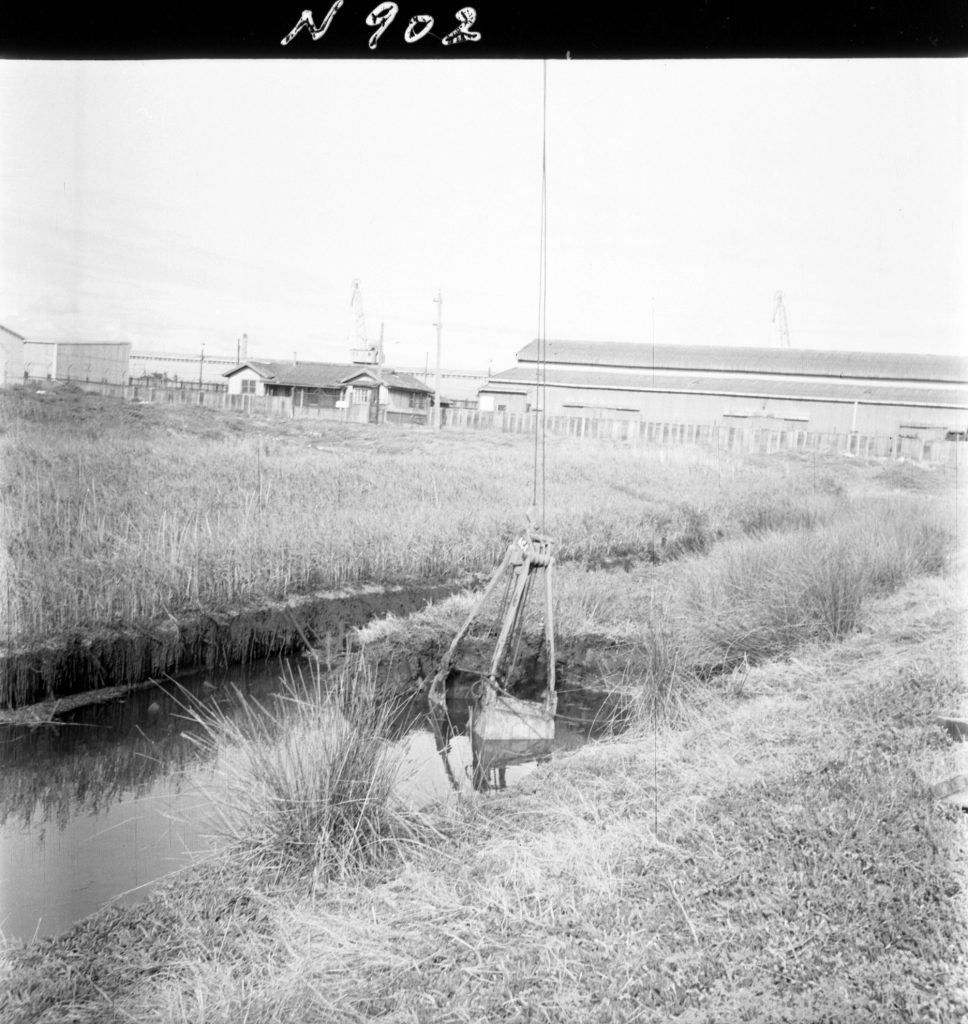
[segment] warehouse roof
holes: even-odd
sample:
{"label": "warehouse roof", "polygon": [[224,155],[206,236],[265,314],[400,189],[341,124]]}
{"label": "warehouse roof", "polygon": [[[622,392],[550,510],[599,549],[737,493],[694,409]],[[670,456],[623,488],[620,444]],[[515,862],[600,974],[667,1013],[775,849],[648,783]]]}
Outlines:
{"label": "warehouse roof", "polygon": [[[649,374],[597,372],[591,377],[587,371],[547,367],[542,375],[549,386],[586,389],[777,398],[791,400],[853,402],[864,404],[919,406],[968,409],[968,387],[932,388],[857,383],[716,377],[706,374],[660,375],[653,378]],[[523,385],[535,385],[534,368],[518,366],[494,375],[488,380],[487,391],[517,390]]]}
{"label": "warehouse roof", "polygon": [[431,393],[432,389],[412,375],[381,367],[358,364],[340,364],[305,362],[261,362],[249,361],[226,371],[222,376],[230,377],[244,368],[253,369],[268,382],[276,385],[333,389],[342,387],[363,375],[394,389]]}
{"label": "warehouse roof", "polygon": [[[561,341],[549,340],[545,342],[545,364],[566,363],[618,368],[652,368],[685,372],[720,372],[812,376],[954,383],[968,383],[968,359],[955,356],[907,353],[885,353],[744,346],[740,347],[604,342]],[[533,340],[517,354],[518,361],[534,364],[539,358],[539,341]]]}

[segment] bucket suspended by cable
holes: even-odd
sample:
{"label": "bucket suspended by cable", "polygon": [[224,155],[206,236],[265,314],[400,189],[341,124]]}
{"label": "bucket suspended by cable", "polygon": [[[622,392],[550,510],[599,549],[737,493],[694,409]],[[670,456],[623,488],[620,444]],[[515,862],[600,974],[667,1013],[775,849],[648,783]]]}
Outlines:
{"label": "bucket suspended by cable", "polygon": [[[445,710],[447,681],[458,675],[475,677],[477,701],[470,710],[470,727],[474,772],[482,777],[496,769],[549,756],[554,738],[557,697],[555,686],[555,642],[553,612],[553,541],[529,523],[528,529],[510,544],[503,559],[464,623],[455,635],[430,684],[428,698],[432,706]],[[488,668],[456,666],[458,656],[474,654],[480,663],[486,653],[490,653]],[[526,699],[510,689],[527,692],[540,688],[537,699]],[[494,602],[503,585],[503,595],[495,615]],[[495,623],[499,626],[494,640]]]}
{"label": "bucket suspended by cable", "polygon": [[[525,532],[511,543],[477,604],[454,638],[431,683],[428,695],[431,706],[446,714],[446,689],[448,680],[461,675],[475,678],[478,701],[471,709],[470,726],[475,783],[511,764],[548,758],[554,738],[557,697],[555,686],[555,648],[553,614],[553,541],[544,534],[546,409],[547,185],[546,148],[547,62],[543,66],[543,90],[538,340],[539,348],[535,386],[535,439],[532,496]],[[455,661],[460,649],[470,650],[482,666],[490,654],[488,670],[456,668]],[[520,691],[532,690],[543,681],[543,688],[537,700],[525,700]],[[488,606],[504,582],[504,595],[498,612]],[[541,530],[536,525],[532,516],[539,504],[540,487]],[[467,643],[475,626],[478,633],[473,643]],[[496,641],[489,627],[499,624]]]}

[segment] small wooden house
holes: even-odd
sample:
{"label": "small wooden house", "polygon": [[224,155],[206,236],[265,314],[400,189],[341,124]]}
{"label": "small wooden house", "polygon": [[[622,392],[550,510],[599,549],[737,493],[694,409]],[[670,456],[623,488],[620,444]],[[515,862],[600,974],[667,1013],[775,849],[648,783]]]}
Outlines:
{"label": "small wooden house", "polygon": [[311,407],[347,410],[347,419],[373,422],[425,418],[432,403],[433,390],[412,375],[375,365],[304,362],[273,362],[251,361],[240,364],[222,375],[227,378],[229,394],[281,396],[293,398],[294,406],[301,408]]}

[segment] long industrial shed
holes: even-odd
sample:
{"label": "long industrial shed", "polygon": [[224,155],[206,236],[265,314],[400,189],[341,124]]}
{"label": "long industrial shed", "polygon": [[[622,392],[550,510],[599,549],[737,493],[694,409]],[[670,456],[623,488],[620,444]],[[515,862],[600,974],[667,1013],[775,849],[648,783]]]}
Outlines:
{"label": "long industrial shed", "polygon": [[926,440],[963,435],[968,429],[968,359],[930,354],[850,352],[756,347],[730,347],[560,341],[546,341],[542,353],[534,340],[518,353],[516,366],[491,376],[479,393],[479,409],[491,411],[526,412],[539,407],[539,385],[545,386],[547,414],[687,423],[774,424],[781,427],[824,432],[857,431],[868,435],[917,437]]}

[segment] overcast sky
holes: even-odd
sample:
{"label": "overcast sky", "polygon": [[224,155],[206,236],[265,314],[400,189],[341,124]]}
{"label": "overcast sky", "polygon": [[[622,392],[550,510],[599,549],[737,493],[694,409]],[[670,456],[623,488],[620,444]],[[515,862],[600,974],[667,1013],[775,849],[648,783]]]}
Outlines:
{"label": "overcast sky", "polygon": [[[443,291],[443,365],[499,370],[537,333],[542,131],[542,63],[529,61],[0,61],[0,323],[33,338],[130,340],[136,349],[233,354],[244,331],[253,356],[345,361],[353,340],[351,282],[360,279],[369,336],[384,326],[388,362],[404,366],[434,365],[436,292]],[[773,294],[782,289],[793,347],[960,353],[966,339],[968,262],[968,62],[960,59],[549,62],[547,99],[548,337],[645,342],[656,342],[777,345]]]}

